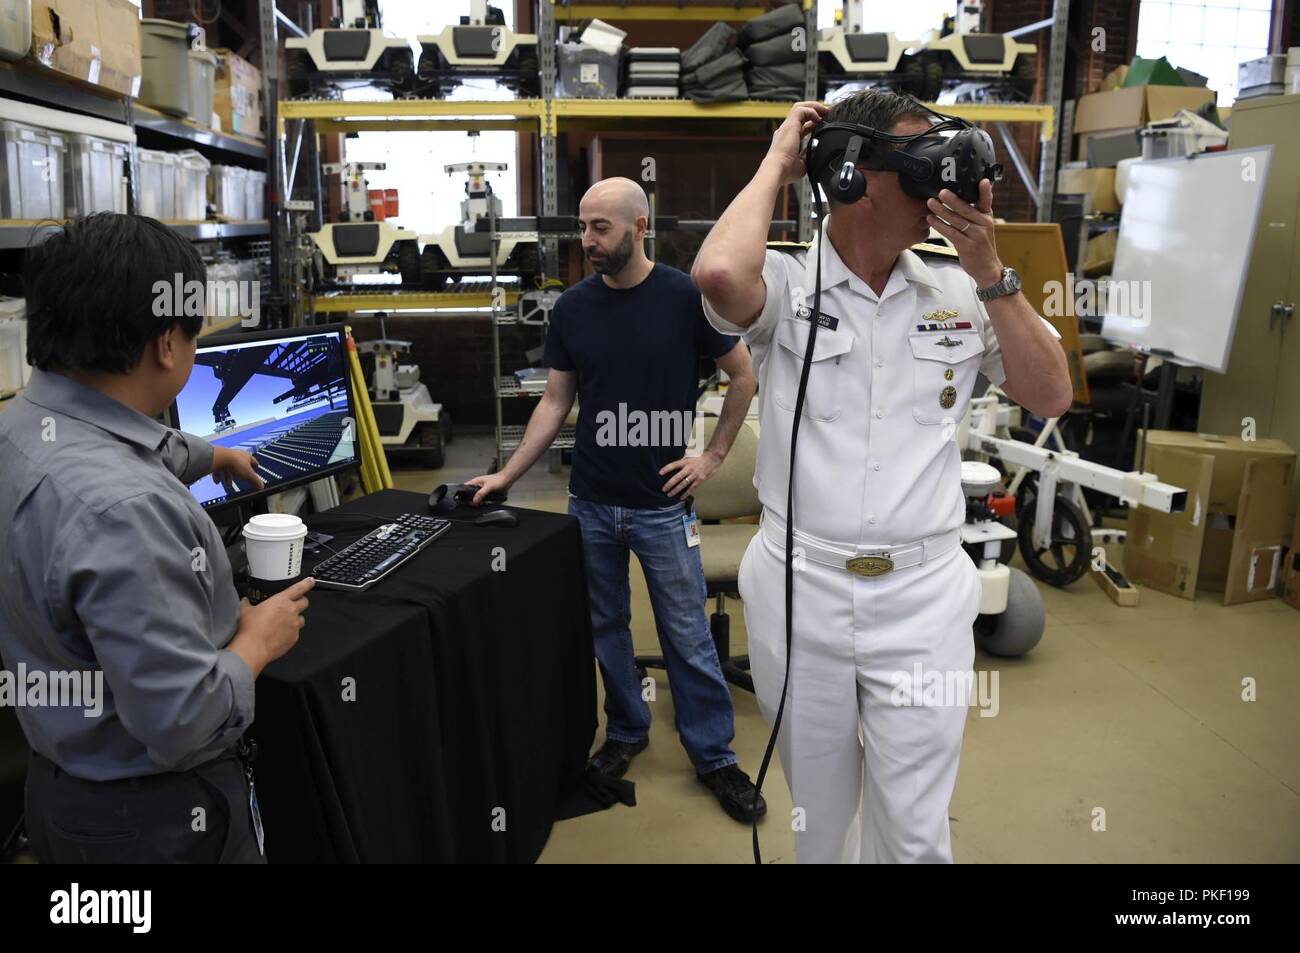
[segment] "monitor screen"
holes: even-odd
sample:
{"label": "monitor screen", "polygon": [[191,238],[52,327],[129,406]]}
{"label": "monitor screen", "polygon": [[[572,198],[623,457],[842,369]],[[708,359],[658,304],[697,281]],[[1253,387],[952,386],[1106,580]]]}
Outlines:
{"label": "monitor screen", "polygon": [[237,481],[232,493],[206,476],[189,487],[201,506],[213,508],[242,501],[256,495],[284,490],[360,463],[347,378],[342,327],[310,327],[200,340],[191,377],[175,402],[172,417],[174,426],[219,446],[242,449],[253,454],[266,489],[257,490],[252,483]]}

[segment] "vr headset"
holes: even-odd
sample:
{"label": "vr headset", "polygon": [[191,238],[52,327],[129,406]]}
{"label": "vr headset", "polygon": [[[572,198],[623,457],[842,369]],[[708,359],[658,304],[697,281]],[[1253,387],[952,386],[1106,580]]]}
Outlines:
{"label": "vr headset", "polygon": [[903,192],[918,199],[936,198],[945,187],[973,205],[978,203],[980,180],[987,178],[996,183],[1002,176],[1002,166],[996,163],[992,137],[966,120],[936,112],[920,103],[916,104],[937,119],[926,131],[908,135],[892,135],[866,126],[841,122],[822,123],[813,129],[804,155],[809,177],[822,185],[827,197],[845,205],[857,201],[866,193],[866,179],[859,165],[871,170],[897,172]]}

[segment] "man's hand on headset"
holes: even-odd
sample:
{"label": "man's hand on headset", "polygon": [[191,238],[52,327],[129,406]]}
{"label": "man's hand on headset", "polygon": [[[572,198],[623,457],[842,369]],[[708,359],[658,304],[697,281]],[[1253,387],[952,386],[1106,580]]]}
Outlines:
{"label": "man's hand on headset", "polygon": [[805,165],[801,151],[802,141],[827,114],[829,107],[819,102],[798,102],[792,108],[787,117],[773,135],[772,143],[764,161],[775,164],[780,170],[782,185],[788,185],[796,182],[805,176]]}
{"label": "man's hand on headset", "polygon": [[928,223],[949,241],[958,254],[961,265],[976,283],[977,288],[986,288],[1000,281],[1003,273],[1003,266],[996,248],[992,202],[992,183],[987,179],[980,181],[980,194],[978,206],[972,206],[950,190],[941,190],[938,200],[932,198],[926,201],[931,213],[927,217]]}

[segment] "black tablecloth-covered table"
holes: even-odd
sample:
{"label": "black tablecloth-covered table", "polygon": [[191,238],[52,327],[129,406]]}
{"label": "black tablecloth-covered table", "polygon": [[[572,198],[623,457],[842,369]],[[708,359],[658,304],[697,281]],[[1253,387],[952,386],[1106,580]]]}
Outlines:
{"label": "black tablecloth-covered table", "polygon": [[[520,522],[515,529],[456,523],[449,532],[367,592],[356,594],[318,588],[311,591],[300,641],[290,653],[267,668],[256,685],[256,722],[249,733],[260,748],[254,765],[269,862],[533,862],[550,833],[562,790],[579,783],[596,728],[595,668],[579,527],[568,515],[516,509]],[[340,514],[391,516],[404,512],[428,514],[426,495],[388,489],[308,519],[309,527],[336,535],[336,549],[380,524]]]}

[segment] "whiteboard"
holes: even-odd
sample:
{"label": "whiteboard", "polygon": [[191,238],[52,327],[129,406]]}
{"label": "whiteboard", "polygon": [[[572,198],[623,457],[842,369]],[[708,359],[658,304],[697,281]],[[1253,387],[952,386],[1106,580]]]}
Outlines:
{"label": "whiteboard", "polygon": [[1226,369],[1259,219],[1273,146],[1266,146],[1135,163],[1130,168],[1110,284],[1098,305],[1103,317],[1103,336],[1110,341],[1164,356],[1178,363],[1203,367],[1221,373]]}

